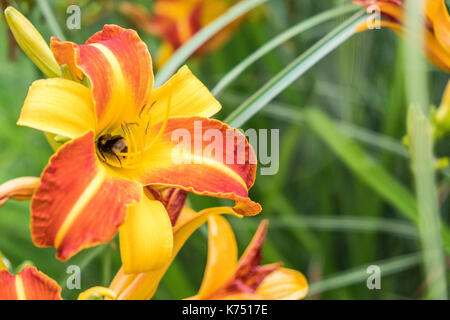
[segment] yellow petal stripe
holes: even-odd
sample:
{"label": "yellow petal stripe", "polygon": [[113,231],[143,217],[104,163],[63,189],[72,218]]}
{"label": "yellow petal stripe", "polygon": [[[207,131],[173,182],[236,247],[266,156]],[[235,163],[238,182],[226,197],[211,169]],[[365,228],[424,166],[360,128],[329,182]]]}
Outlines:
{"label": "yellow petal stripe", "polygon": [[267,276],[257,289],[256,294],[262,298],[260,299],[277,300],[296,300],[304,298],[308,291],[308,284],[306,279],[303,274],[295,270],[284,268],[280,268]]}
{"label": "yellow petal stripe", "polygon": [[238,254],[236,240],[232,229],[230,225],[224,217],[216,215],[213,215],[208,218],[208,252],[207,263],[201,287],[197,295],[198,299],[202,299],[206,298],[212,294],[218,289],[225,285],[235,272],[237,265],[237,256]]}
{"label": "yellow petal stripe", "polygon": [[221,105],[204,85],[192,73],[187,66],[183,66],[173,77],[162,86],[153,92],[150,99],[152,102],[151,113],[152,125],[162,122],[165,118],[165,114],[168,103],[169,96],[171,96],[170,117],[188,117],[193,116],[210,117],[221,110]]}

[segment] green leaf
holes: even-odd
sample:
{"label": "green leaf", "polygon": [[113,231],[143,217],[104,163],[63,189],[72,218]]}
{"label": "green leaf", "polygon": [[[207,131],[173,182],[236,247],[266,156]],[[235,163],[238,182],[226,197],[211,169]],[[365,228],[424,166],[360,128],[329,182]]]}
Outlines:
{"label": "green leaf", "polygon": [[378,261],[347,271],[342,272],[334,276],[319,282],[313,283],[311,284],[308,296],[311,296],[316,294],[320,294],[324,292],[341,288],[366,281],[368,277],[367,268],[370,265],[380,266],[381,274],[384,278],[388,275],[397,273],[412,268],[421,262],[420,255],[421,254],[415,253],[394,258],[387,260]]}
{"label": "green leaf", "polygon": [[322,112],[317,109],[310,109],[305,111],[305,116],[309,124],[314,132],[351,170],[385,199],[396,208],[410,219],[417,222],[417,209],[415,199],[409,191],[368,155],[364,151],[360,146],[341,132],[333,122]]}
{"label": "green leaf", "polygon": [[276,48],[285,42],[300,34],[317,26],[327,21],[352,11],[355,11],[355,4],[348,4],[322,12],[297,24],[283,32],[269,41],[251,54],[227,73],[217,84],[212,90],[212,93],[217,96],[234,80],[246,70],[250,66],[259,59],[272,50]]}
{"label": "green leaf", "polygon": [[280,93],[307,71],[331,52],[355,34],[355,27],[366,18],[364,11],[360,11],[347,20],[341,25],[323,38],[308,50],[302,54],[274,77],[264,86],[250,97],[224,120],[233,127],[240,127],[254,115],[258,112]]}

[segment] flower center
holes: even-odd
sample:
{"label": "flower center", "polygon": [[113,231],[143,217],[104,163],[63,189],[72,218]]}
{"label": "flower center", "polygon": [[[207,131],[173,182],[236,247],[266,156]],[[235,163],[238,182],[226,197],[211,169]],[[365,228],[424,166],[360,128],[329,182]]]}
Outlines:
{"label": "flower center", "polygon": [[148,105],[143,105],[135,122],[123,122],[120,129],[109,133],[103,134],[97,139],[96,144],[97,154],[102,161],[114,167],[127,168],[132,168],[138,166],[141,162],[143,156],[161,136],[167,124],[170,112],[171,94],[169,94],[168,103],[164,120],[157,132],[152,124],[151,109],[156,101]]}

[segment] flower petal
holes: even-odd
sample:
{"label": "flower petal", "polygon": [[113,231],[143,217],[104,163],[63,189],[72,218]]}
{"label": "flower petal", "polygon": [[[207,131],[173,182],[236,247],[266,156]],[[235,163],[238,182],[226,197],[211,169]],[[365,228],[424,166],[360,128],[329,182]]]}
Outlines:
{"label": "flower petal", "polygon": [[55,281],[39,271],[34,267],[28,265],[16,276],[12,275],[6,270],[0,272],[0,300],[61,300],[61,289]]}
{"label": "flower petal", "polygon": [[17,178],[6,182],[0,186],[0,208],[8,199],[21,200],[30,200],[33,194],[39,185],[40,179],[36,177],[20,177],[22,178]]}
{"label": "flower petal", "polygon": [[186,65],[179,69],[177,73],[173,76],[162,86],[154,90],[152,94],[151,99],[153,105],[150,111],[153,125],[162,122],[166,117],[166,112],[168,105],[169,95],[171,100],[169,117],[191,117],[193,116],[208,117],[212,116],[221,110],[221,106],[211,93],[192,73]]}
{"label": "flower petal", "polygon": [[164,203],[173,226],[175,225],[178,218],[185,204],[187,196],[188,196],[188,192],[180,189],[172,188],[168,188],[170,189],[165,190],[162,195]]}
{"label": "flower petal", "polygon": [[182,212],[176,224],[173,229],[174,241],[172,256],[170,261],[163,267],[159,269],[143,273],[126,275],[122,267],[113,280],[110,287],[113,290],[117,293],[117,299],[122,300],[126,299],[131,300],[144,300],[151,299],[157,289],[160,281],[169,267],[171,263],[192,233],[198,229],[203,223],[207,221],[209,215],[224,214],[235,214],[232,208],[224,207],[206,209],[197,213],[189,208],[185,207]]}
{"label": "flower petal", "polygon": [[445,0],[434,0],[432,1],[427,1],[426,7],[427,15],[431,22],[437,39],[446,52],[450,52],[450,16],[446,5]]}
{"label": "flower petal", "polygon": [[17,125],[26,126],[43,131],[49,132],[74,139],[91,130],[95,130],[95,121],[92,94],[90,90],[82,85],[73,81],[57,78],[52,79],[40,80],[34,82],[30,87],[22,109]]}
{"label": "flower petal", "polygon": [[142,187],[137,183],[112,176],[98,161],[94,149],[94,134],[90,132],[83,136],[65,144],[51,159],[41,178],[41,184],[35,193],[32,202],[32,218],[31,225],[33,241],[39,246],[53,246],[58,249],[57,257],[62,260],[66,260],[84,248],[93,246],[111,239],[125,219],[126,207],[133,202],[140,201],[142,191]]}
{"label": "flower petal", "polygon": [[141,202],[130,206],[125,222],[120,229],[120,248],[123,267],[125,274],[145,272],[159,268],[167,264],[172,255],[173,241],[172,225],[168,214],[163,204],[157,200],[150,199],[145,195]]}
{"label": "flower petal", "polygon": [[[261,211],[261,206],[248,198],[248,190],[254,183],[256,172],[256,157],[253,149],[240,131],[231,128],[227,125],[217,120],[195,117],[190,118],[174,118],[169,120],[162,136],[148,151],[141,163],[141,168],[134,173],[139,181],[145,185],[155,184],[178,188],[198,194],[236,200],[235,211],[240,214],[247,215],[255,215]],[[202,142],[202,138],[208,136],[212,142]]]}
{"label": "flower petal", "polygon": [[208,217],[208,253],[207,262],[200,290],[197,295],[197,299],[203,299],[208,297],[228,282],[233,276],[235,272],[237,264],[237,257],[238,253],[237,249],[237,245],[234,233],[230,225],[225,218],[217,215],[213,215]]}
{"label": "flower petal", "polygon": [[267,276],[259,286],[256,292],[262,299],[275,300],[298,300],[303,298],[307,295],[308,289],[308,284],[306,279],[303,274],[295,270],[284,268],[280,268]]}
{"label": "flower petal", "polygon": [[59,65],[70,65],[77,76],[81,79],[82,72],[88,76],[92,89],[95,102],[95,106],[100,132],[107,128],[114,127],[119,127],[122,122],[132,122],[137,116],[142,108],[148,101],[153,85],[153,73],[151,57],[147,47],[134,30],[126,29],[113,25],[105,25],[103,29],[87,40],[86,45],[80,45],[70,42],[61,42],[56,39],[52,39],[51,48]]}

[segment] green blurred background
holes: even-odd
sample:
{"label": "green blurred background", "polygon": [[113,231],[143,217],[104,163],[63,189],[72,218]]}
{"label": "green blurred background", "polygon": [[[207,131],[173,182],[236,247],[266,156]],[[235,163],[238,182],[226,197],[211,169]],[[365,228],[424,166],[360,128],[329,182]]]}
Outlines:
{"label": "green blurred background", "polygon": [[[258,175],[250,196],[263,205],[263,211],[259,216],[242,219],[230,218],[238,240],[240,252],[244,250],[261,219],[270,219],[268,238],[263,251],[265,263],[280,261],[287,267],[303,271],[312,286],[308,299],[416,299],[426,297],[426,284],[420,261],[420,247],[416,227],[374,185],[384,183],[388,194],[391,186],[388,179],[373,180],[347,163],[364,161],[369,157],[390,176],[402,184],[413,194],[414,190],[407,150],[402,143],[406,130],[406,105],[402,42],[388,29],[356,35],[314,67],[247,123],[243,129],[280,129],[280,161],[278,174],[271,176]],[[43,133],[15,125],[30,83],[43,76],[27,57],[9,40],[3,17],[0,22],[0,183],[19,176],[39,176],[52,152]],[[94,285],[108,285],[120,265],[118,241],[86,250],[65,263],[56,260],[54,248],[38,249],[32,244],[29,228],[29,202],[8,201],[0,210],[0,250],[16,270],[27,260],[62,284],[64,299],[76,298],[80,291],[65,289],[66,267],[75,263],[82,268],[82,291]],[[292,25],[321,12],[349,2],[345,0],[274,0],[267,3],[242,24],[231,40],[219,50],[200,59],[194,58],[186,63],[208,88],[213,88],[225,73],[262,45]],[[296,57],[345,19],[348,15],[313,29],[287,42],[254,64],[218,97],[224,108],[217,117],[222,119]],[[131,21],[117,10],[120,1],[72,1],[56,0],[49,2],[67,39],[81,43],[108,22],[136,29]],[[179,299],[195,294],[200,285],[207,254],[207,229],[204,225],[189,240],[164,278],[155,299]],[[38,6],[32,1],[16,1],[17,6],[34,24],[47,41],[52,34]],[[429,89],[431,103],[438,105],[449,76],[429,65]],[[449,205],[446,199],[450,189],[449,174],[438,174],[438,184],[443,220],[449,222]],[[65,29],[66,9],[69,4],[80,4],[82,16],[81,30]],[[373,264],[382,266],[381,290],[368,290],[366,267]],[[221,204],[221,200],[190,195],[189,202],[197,210]],[[329,117],[333,124],[311,123],[316,117],[307,116],[308,110],[320,110],[320,114]],[[155,56],[160,40],[138,31]],[[449,156],[449,138],[437,145],[437,156]],[[322,131],[338,140],[337,153],[320,133]],[[149,1],[131,1],[149,5]]]}

